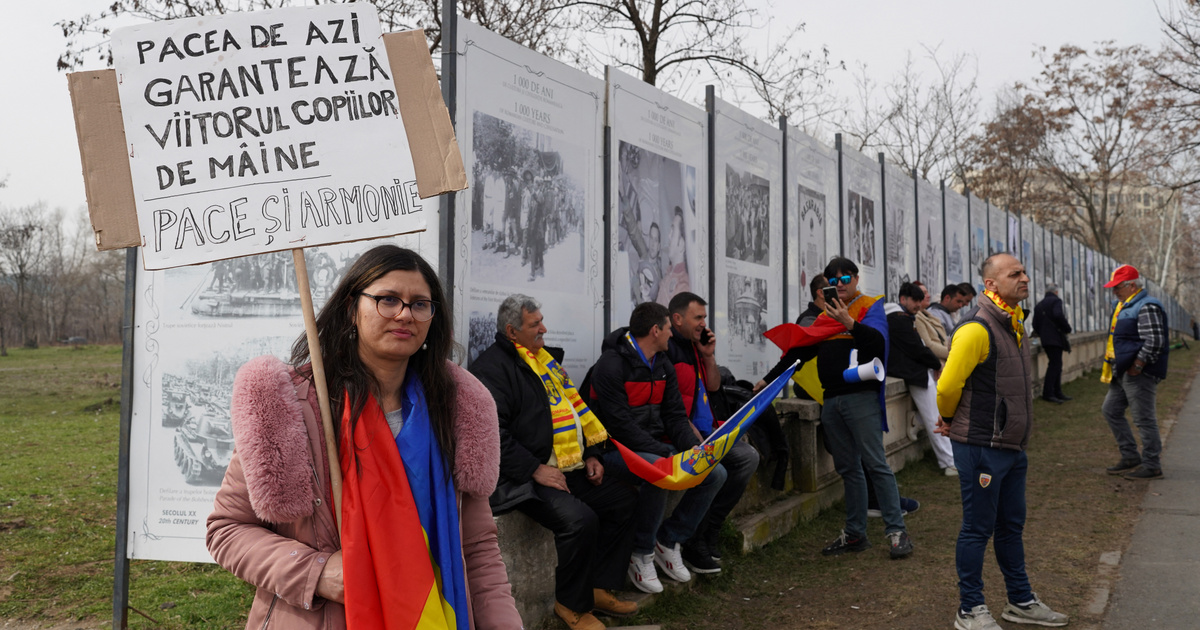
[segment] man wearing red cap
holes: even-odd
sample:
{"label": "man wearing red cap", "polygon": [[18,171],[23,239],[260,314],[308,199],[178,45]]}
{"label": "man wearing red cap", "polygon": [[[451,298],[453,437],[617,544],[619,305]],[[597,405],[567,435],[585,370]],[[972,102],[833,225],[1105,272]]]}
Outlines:
{"label": "man wearing red cap", "polygon": [[[1116,267],[1104,288],[1111,288],[1118,301],[1111,320],[1101,380],[1111,385],[1102,407],[1102,411],[1117,442],[1121,457],[1120,462],[1106,469],[1109,474],[1123,474],[1126,479],[1153,479],[1162,477],[1160,460],[1161,444],[1156,415],[1156,385],[1166,377],[1168,360],[1167,317],[1162,304],[1143,290],[1138,270],[1129,264]],[[1141,456],[1125,414],[1128,407],[1143,442]]]}

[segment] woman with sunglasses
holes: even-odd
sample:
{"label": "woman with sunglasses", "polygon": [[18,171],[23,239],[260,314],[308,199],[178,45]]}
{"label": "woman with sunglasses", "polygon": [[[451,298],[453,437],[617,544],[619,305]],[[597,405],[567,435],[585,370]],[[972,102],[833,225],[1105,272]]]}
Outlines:
{"label": "woman with sunglasses", "polygon": [[[233,391],[232,414],[237,448],[208,521],[207,548],[218,563],[257,588],[246,628],[320,628],[371,627],[520,628],[488,501],[498,479],[499,441],[495,404],[488,391],[473,376],[450,361],[452,320],[437,276],[425,260],[412,251],[385,244],[366,252],[350,268],[316,318],[341,462],[328,462],[305,336],[293,345],[291,367],[270,356],[252,360],[239,371]],[[340,465],[343,477],[342,525],[339,533],[330,486],[329,465]]]}

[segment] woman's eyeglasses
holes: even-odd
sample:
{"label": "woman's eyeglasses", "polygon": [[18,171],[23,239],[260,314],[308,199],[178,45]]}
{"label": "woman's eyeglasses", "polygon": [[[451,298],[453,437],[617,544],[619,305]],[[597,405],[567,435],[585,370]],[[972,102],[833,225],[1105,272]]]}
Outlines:
{"label": "woman's eyeglasses", "polygon": [[373,295],[361,291],[359,295],[375,300],[377,311],[380,316],[387,319],[394,319],[407,307],[414,320],[422,322],[429,321],[435,314],[437,302],[425,299],[420,299],[408,304],[396,296],[381,296]]}
{"label": "woman's eyeglasses", "polygon": [[835,287],[841,284],[849,284],[852,279],[852,275],[844,275],[842,276],[832,276],[826,278],[829,285]]}

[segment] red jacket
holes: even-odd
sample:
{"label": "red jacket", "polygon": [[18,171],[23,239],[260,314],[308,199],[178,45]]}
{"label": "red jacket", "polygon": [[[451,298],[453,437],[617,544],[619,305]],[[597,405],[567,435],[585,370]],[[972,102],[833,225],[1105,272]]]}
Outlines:
{"label": "red jacket", "polygon": [[[343,606],[315,596],[316,583],[327,558],[341,547],[329,494],[329,472],[317,400],[307,381],[272,356],[252,359],[239,372],[234,386],[232,412],[236,449],[208,520],[207,546],[216,562],[257,588],[246,628],[345,629]],[[493,399],[480,382],[457,365],[450,365],[458,386],[457,450],[454,477],[460,503],[460,526],[473,628],[514,630],[522,627],[498,547],[497,529],[487,500],[498,478],[499,454],[498,423]]]}

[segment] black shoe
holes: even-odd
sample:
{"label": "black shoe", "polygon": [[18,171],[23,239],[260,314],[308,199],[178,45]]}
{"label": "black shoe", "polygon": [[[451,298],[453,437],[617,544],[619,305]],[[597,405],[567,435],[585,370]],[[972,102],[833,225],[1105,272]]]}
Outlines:
{"label": "black shoe", "polygon": [[1053,397],[1042,396],[1041,399],[1046,402],[1056,404],[1063,404],[1064,400]]}
{"label": "black shoe", "polygon": [[843,530],[840,536],[834,541],[822,550],[822,554],[826,556],[834,556],[843,554],[847,552],[860,552],[872,547],[865,535],[852,538]]}
{"label": "black shoe", "polygon": [[1160,479],[1164,477],[1161,469],[1149,469],[1144,466],[1140,466],[1137,470],[1124,474],[1123,477],[1128,480],[1137,480]]}
{"label": "black shoe", "polygon": [[1061,393],[1057,394],[1055,397],[1064,402],[1073,400],[1073,398]]}
{"label": "black shoe", "polygon": [[890,542],[890,558],[897,559],[909,556],[913,553],[913,544],[907,532],[903,531],[889,532],[887,536]]}
{"label": "black shoe", "polygon": [[711,554],[703,540],[696,540],[694,544],[691,540],[687,544],[681,545],[681,554],[685,564],[692,572],[704,574],[715,574],[721,572],[721,566],[712,558]]}
{"label": "black shoe", "polygon": [[1123,458],[1115,465],[1106,468],[1106,472],[1111,475],[1118,475],[1132,471],[1136,469],[1141,465],[1141,461],[1136,459],[1125,459]]}

